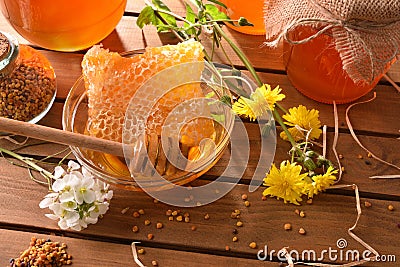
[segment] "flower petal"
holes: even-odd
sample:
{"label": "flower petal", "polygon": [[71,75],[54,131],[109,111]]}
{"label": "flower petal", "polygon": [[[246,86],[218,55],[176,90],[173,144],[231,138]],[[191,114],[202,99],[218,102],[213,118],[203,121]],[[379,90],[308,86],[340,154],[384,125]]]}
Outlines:
{"label": "flower petal", "polygon": [[74,161],[70,160],[68,163],[68,169],[71,170],[79,170],[81,167],[79,164]]}
{"label": "flower petal", "polygon": [[51,219],[53,220],[57,220],[61,217],[59,217],[54,214],[45,214],[46,217]]}
{"label": "flower petal", "polygon": [[65,173],[65,170],[61,167],[63,166],[56,166],[54,170],[54,179],[58,179],[62,177]]}
{"label": "flower petal", "polygon": [[39,207],[43,209],[43,208],[47,208],[48,207],[52,204],[54,203],[54,199],[52,198],[45,198],[39,203]]}
{"label": "flower petal", "polygon": [[96,199],[96,193],[92,190],[88,189],[90,190],[86,190],[83,194],[83,200],[87,203],[93,203]]}
{"label": "flower petal", "polygon": [[52,185],[52,190],[56,192],[59,192],[63,190],[65,186],[64,179],[65,178],[60,178],[62,179],[57,179]]}
{"label": "flower petal", "polygon": [[61,203],[65,202],[69,202],[74,201],[74,196],[73,192],[68,191],[63,193],[62,193],[59,198],[59,200]]}
{"label": "flower petal", "polygon": [[67,224],[66,220],[62,219],[61,218],[58,222],[58,226],[63,230],[65,230],[69,228],[69,226]]}

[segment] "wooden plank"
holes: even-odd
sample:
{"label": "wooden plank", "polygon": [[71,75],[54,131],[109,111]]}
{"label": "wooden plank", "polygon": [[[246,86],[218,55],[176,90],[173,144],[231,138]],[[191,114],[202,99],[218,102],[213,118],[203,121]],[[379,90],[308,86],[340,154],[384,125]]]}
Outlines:
{"label": "wooden plank", "polygon": [[[378,85],[374,90],[356,101],[364,101],[372,98],[375,91],[377,96],[375,100],[369,103],[357,106],[351,109],[349,116],[351,122],[355,130],[376,132],[377,133],[399,135],[400,122],[397,118],[399,108],[397,104],[400,100],[400,96],[392,86]],[[334,128],[334,120],[333,105],[324,104],[314,101],[298,92],[291,84],[285,75],[262,73],[260,75],[263,81],[270,84],[273,88],[278,85],[283,89],[282,93],[286,94],[286,98],[280,103],[287,109],[296,106],[300,104],[305,106],[309,109],[314,109],[319,110],[319,114],[321,123]],[[338,113],[339,129],[347,129],[345,114],[347,108],[350,104],[337,105]]]}
{"label": "wooden plank", "polygon": [[[357,145],[353,138],[348,134],[340,133],[337,148],[337,152],[342,155],[341,164],[344,168],[344,172],[342,178],[343,183],[358,184],[363,192],[396,196],[400,196],[397,189],[400,185],[400,179],[385,179],[373,180],[368,177],[379,175],[398,174],[398,170],[384,164],[372,158],[368,158],[367,152]],[[249,159],[246,162],[244,159],[239,161],[231,159],[230,149],[227,149],[220,160],[205,174],[210,179],[223,175],[227,177],[242,177],[243,182],[251,180],[259,163],[260,155],[260,137],[258,126],[254,124],[247,123],[245,124],[250,141],[250,147],[247,147],[247,143],[239,140],[235,142],[237,151],[245,151],[250,148]],[[379,157],[400,167],[400,160],[398,156],[399,144],[398,139],[359,135],[359,139],[369,150]],[[66,146],[50,144],[44,145],[29,147],[20,151],[20,153],[31,155],[47,156],[62,151]],[[278,165],[284,160],[290,159],[288,153],[290,149],[289,143],[284,141],[278,136],[275,154],[272,154],[274,163]],[[328,133],[327,138],[328,143],[327,158],[331,160],[334,165],[338,167],[332,148],[334,137],[334,133]],[[27,174],[14,166],[13,168],[5,168],[0,174],[13,176],[13,173],[21,173],[20,175]],[[0,141],[0,146],[10,149],[18,147],[5,140]],[[322,153],[322,149],[314,148],[317,152]],[[31,140],[32,144],[39,141]],[[244,173],[242,173],[242,169],[245,165]],[[268,172],[266,166],[264,172]],[[256,178],[261,179],[258,175]]]}
{"label": "wooden plank", "polygon": [[[368,158],[368,154],[355,142],[351,135],[340,133],[338,139],[337,152],[343,156],[340,163],[344,170],[342,178],[342,183],[359,185],[362,191],[379,194],[385,194],[395,196],[400,196],[398,189],[400,183],[400,179],[383,179],[373,180],[368,177],[379,175],[399,174],[399,171],[372,158]],[[232,177],[242,177],[243,181],[252,179],[260,158],[260,139],[256,125],[246,124],[250,139],[250,156],[247,162],[243,160],[236,164],[234,160],[230,162],[231,155],[229,150],[225,151],[224,155],[214,167],[205,174],[218,177],[225,171],[225,176]],[[400,145],[398,140],[393,138],[384,138],[372,136],[361,136],[359,138],[363,145],[367,147],[373,153],[379,157],[395,165],[400,166],[400,159],[398,156]],[[291,147],[289,143],[278,137],[274,160],[273,160],[278,167],[283,160],[290,160],[289,152]],[[328,133],[327,138],[327,158],[331,160],[334,165],[338,168],[338,164],[333,153],[332,148],[334,137],[334,133]],[[239,151],[244,151],[248,149],[244,142],[235,142],[239,146],[244,145],[238,148]],[[247,166],[243,175],[239,171],[242,166]],[[322,154],[322,149],[314,147],[314,150]],[[229,163],[232,165],[227,169]]]}
{"label": "wooden plank", "polygon": [[[67,244],[67,251],[72,257],[73,266],[89,267],[94,265],[101,266],[137,266],[134,262],[130,245],[106,242],[87,240],[79,238],[73,238],[27,232],[0,229],[0,252],[0,262],[5,264],[12,258],[16,258],[21,251],[28,248],[31,237],[49,239],[55,242],[59,242]],[[139,255],[140,261],[147,266],[152,266],[152,261],[156,260],[159,266],[200,266],[230,266],[254,266],[255,263],[259,266],[276,266],[277,263],[265,262],[261,262],[256,259],[247,259],[232,257],[212,255],[181,251],[158,248],[153,248],[145,247],[140,244],[136,244],[136,250],[144,249],[145,253]]]}
{"label": "wooden plank", "polygon": [[[185,14],[185,7],[184,2],[190,3],[190,1],[174,0],[164,0],[163,2],[172,10],[182,16],[186,15]],[[128,0],[127,3],[126,9],[127,11],[139,13],[145,6],[145,0]]]}
{"label": "wooden plank", "polygon": [[[347,235],[347,229],[352,226],[356,218],[354,197],[326,194],[321,194],[315,198],[312,205],[305,204],[300,207],[289,205],[275,199],[261,200],[261,190],[251,193],[247,192],[247,186],[238,185],[231,192],[211,205],[193,208],[179,208],[155,202],[145,193],[115,189],[109,212],[100,221],[81,232],[62,231],[66,236],[86,238],[85,236],[110,240],[123,240],[128,243],[134,240],[140,241],[147,246],[162,244],[167,247],[187,248],[191,250],[206,252],[223,253],[226,245],[230,246],[232,252],[255,257],[258,250],[247,247],[250,242],[256,242],[259,248],[268,247],[277,251],[286,246],[296,250],[314,249],[319,252],[330,247],[334,247],[338,239],[343,238],[349,242],[348,249],[364,249]],[[10,225],[17,228],[36,227],[58,232],[57,224],[44,216],[49,210],[41,210],[38,206],[39,201],[47,193],[47,189],[14,172],[11,177],[2,171],[1,179],[3,188],[0,194],[0,223]],[[370,209],[363,208],[364,214],[356,231],[358,235],[382,253],[396,255],[400,249],[397,236],[392,233],[397,230],[398,216],[396,216],[400,209],[400,202],[371,199],[362,199],[373,203]],[[190,223],[170,221],[164,213],[169,209],[190,213]],[[244,227],[235,227],[237,220],[230,218],[231,212],[236,209],[242,210],[240,220],[244,223]],[[134,218],[131,213],[143,208],[146,214],[138,218]],[[245,192],[248,196],[251,206],[246,208],[241,197]],[[303,219],[294,213],[295,208],[303,210],[306,215]],[[293,231],[285,231],[282,226],[286,223],[292,223]],[[234,228],[238,231],[239,242],[232,242]],[[297,231],[301,227],[307,231],[307,235],[300,235]],[[165,226],[161,229],[155,228],[156,222],[162,222]],[[139,228],[139,233],[133,233],[132,228],[136,224]],[[390,204],[395,207],[395,211],[389,211],[386,207]],[[148,226],[143,225],[146,218],[153,222]],[[150,233],[154,235],[154,239],[149,241],[146,236]],[[122,214],[121,209],[130,208],[127,213]],[[22,215],[30,220],[20,220]],[[209,214],[210,219],[204,219],[205,214]],[[190,230],[193,225],[198,228],[194,231]]]}
{"label": "wooden plank", "polygon": [[[361,149],[349,134],[340,133],[339,137],[337,151],[345,157],[340,161],[345,169],[343,180],[348,183],[355,183],[360,185],[363,191],[399,196],[399,193],[397,189],[400,181],[398,179],[384,180],[372,180],[367,178],[374,175],[393,174],[399,173],[395,169],[378,162],[377,160],[367,158],[367,153]],[[400,165],[400,160],[398,156],[399,144],[398,140],[394,138],[389,138],[359,135],[360,141],[376,155],[394,164]],[[244,174],[243,179],[251,179],[258,163],[259,155],[259,131],[257,125],[246,123],[251,142],[250,159],[248,163]],[[385,121],[379,118],[373,119],[375,115],[380,115],[379,111],[368,116],[364,116],[370,112],[366,109],[357,110],[355,107],[354,114],[359,120],[354,121],[354,125],[358,130],[375,131],[379,134],[379,125]],[[61,128],[61,112],[62,104],[56,102],[51,111],[40,123],[48,126]],[[46,156],[61,151],[65,147],[57,145],[49,145],[45,146],[35,147],[22,151],[22,152],[34,155]],[[290,148],[289,144],[278,138],[277,150],[274,159],[277,164],[283,160],[288,159],[287,153]],[[228,150],[217,164],[206,174],[216,176],[221,175],[226,168],[230,155]],[[235,177],[241,176],[236,170],[234,165],[226,174],[226,176]],[[399,121],[397,120],[385,126],[393,127],[393,135],[400,128]],[[329,133],[327,138],[328,142],[328,148],[332,148],[333,137],[333,133]],[[337,166],[332,151],[328,150],[328,157]],[[15,146],[7,146],[8,141],[2,141],[1,145],[7,148],[15,148]],[[391,98],[380,99],[382,108],[386,108],[384,101]],[[321,112],[321,118],[327,117]],[[358,158],[359,155],[363,156],[363,160]],[[359,121],[364,121],[365,124],[360,124]],[[243,166],[243,162],[236,166]],[[393,110],[393,118],[395,118],[395,113]],[[320,106],[312,106],[311,107],[317,108]]]}
{"label": "wooden plank", "polygon": [[[362,131],[380,134],[389,134],[393,136],[399,135],[400,123],[398,119],[398,113],[400,109],[398,105],[400,101],[400,94],[395,93],[394,88],[389,86],[379,85],[375,91],[377,96],[375,100],[366,104],[358,105],[350,110],[349,117],[354,129],[358,131]],[[273,87],[279,85],[283,88],[283,92],[286,96],[281,105],[287,109],[293,107],[297,107],[300,103],[310,109],[315,109],[319,110],[319,115],[321,123],[333,128],[334,124],[333,106],[319,103],[308,98],[299,93],[290,83],[285,75],[262,73],[261,76],[264,81],[268,83],[270,82]],[[59,120],[62,112],[62,105],[56,103],[53,107],[51,111],[43,120],[46,125],[60,126]],[[348,128],[346,124],[345,114],[348,104],[338,105],[339,128],[346,131]],[[66,84],[74,84],[73,79],[68,82],[64,82],[64,86],[58,88],[57,96],[62,100],[68,94],[70,87]],[[373,91],[360,99],[360,101],[370,99],[373,95]],[[50,116],[54,117],[54,122]]]}

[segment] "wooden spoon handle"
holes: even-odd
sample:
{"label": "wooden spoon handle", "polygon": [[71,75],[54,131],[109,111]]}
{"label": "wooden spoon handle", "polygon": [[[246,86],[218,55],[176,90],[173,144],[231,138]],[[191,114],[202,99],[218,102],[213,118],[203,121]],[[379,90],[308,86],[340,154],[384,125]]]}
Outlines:
{"label": "wooden spoon handle", "polygon": [[123,151],[121,143],[108,140],[62,130],[31,123],[19,121],[2,117],[0,117],[0,131],[33,138],[56,143],[84,148],[123,157]]}

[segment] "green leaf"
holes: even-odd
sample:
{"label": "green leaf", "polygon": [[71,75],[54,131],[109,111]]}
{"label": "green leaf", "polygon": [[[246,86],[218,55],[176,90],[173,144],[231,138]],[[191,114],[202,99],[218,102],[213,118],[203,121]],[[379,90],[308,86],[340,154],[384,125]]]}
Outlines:
{"label": "green leaf", "polygon": [[230,18],[223,12],[218,9],[215,5],[211,4],[207,4],[205,5],[206,9],[206,12],[211,15],[214,20],[226,20]]}
{"label": "green leaf", "polygon": [[223,3],[217,0],[209,0],[207,1],[212,2],[217,5],[221,6],[226,9],[227,9],[227,6]]}
{"label": "green leaf", "polygon": [[[191,23],[194,24],[196,19],[196,15],[191,7],[186,3],[185,2],[186,8],[186,20],[187,20]],[[184,28],[187,29],[186,32],[187,34],[192,35],[196,33],[195,29],[193,28],[188,28],[192,25],[190,25],[186,22],[184,24]]]}
{"label": "green leaf", "polygon": [[[176,27],[177,25],[175,17],[172,16],[167,14],[159,13],[159,14],[165,21],[168,24]],[[152,0],[153,5],[157,8],[161,10],[163,10],[171,12],[171,10],[160,0]],[[157,25],[160,26],[162,25]]]}
{"label": "green leaf", "polygon": [[215,92],[212,91],[208,93],[205,95],[205,98],[213,98],[215,96]]}
{"label": "green leaf", "polygon": [[215,120],[217,122],[221,123],[221,124],[225,122],[225,115],[223,114],[210,114],[214,121]]}
{"label": "green leaf", "polygon": [[203,5],[202,1],[200,0],[193,0],[189,1],[192,2],[198,9],[202,9],[201,8]]}
{"label": "green leaf", "polygon": [[153,9],[151,6],[147,6],[143,8],[138,17],[136,24],[142,29],[145,25],[149,25],[152,24],[156,26],[158,25],[158,18],[157,18]]}
{"label": "green leaf", "polygon": [[229,106],[233,105],[232,104],[232,102],[231,97],[227,95],[223,95],[220,99],[221,102]]}

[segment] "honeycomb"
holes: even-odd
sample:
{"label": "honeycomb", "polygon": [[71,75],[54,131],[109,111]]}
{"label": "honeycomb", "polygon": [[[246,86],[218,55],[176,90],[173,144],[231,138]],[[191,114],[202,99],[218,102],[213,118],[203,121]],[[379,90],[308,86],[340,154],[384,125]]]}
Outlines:
{"label": "honeycomb", "polygon": [[[204,61],[203,46],[197,41],[187,41],[174,45],[167,45],[159,47],[147,47],[145,53],[130,57],[122,57],[117,52],[112,52],[97,45],[88,50],[82,61],[82,71],[88,98],[88,128],[89,134],[100,138],[121,142],[126,111],[132,98],[142,85],[157,73],[170,67],[183,63]],[[200,76],[202,69],[197,69],[195,74],[189,66],[174,75],[170,75],[163,80],[156,81],[153,88],[146,89],[143,96],[136,98],[138,107],[135,111],[135,116],[140,117],[148,114],[146,109],[151,101],[158,99],[157,103],[153,103],[151,112],[145,127],[148,134],[153,133],[160,135],[162,125],[170,112],[183,101],[198,97],[204,97],[199,83],[195,83],[180,85],[164,94],[165,85],[172,84],[186,75],[196,75]],[[181,128],[180,139],[189,146],[197,145],[203,137],[209,137],[214,131],[212,120],[199,118],[190,121]],[[201,128],[201,134],[198,133]]]}

